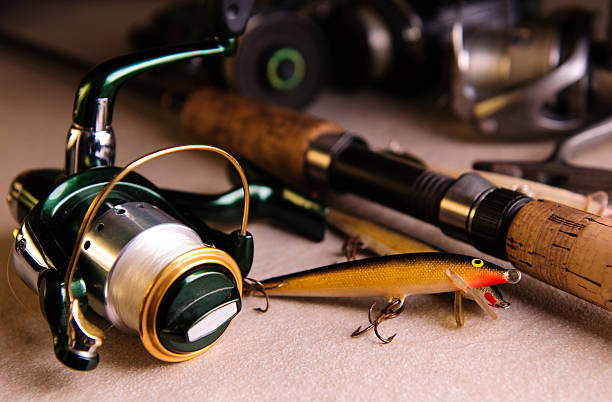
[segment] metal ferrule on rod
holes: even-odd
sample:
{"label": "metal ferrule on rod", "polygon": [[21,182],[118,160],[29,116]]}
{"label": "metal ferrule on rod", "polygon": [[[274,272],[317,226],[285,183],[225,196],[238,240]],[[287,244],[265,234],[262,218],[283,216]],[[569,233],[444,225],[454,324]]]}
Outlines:
{"label": "metal ferrule on rod", "polygon": [[487,180],[474,173],[468,173],[461,176],[450,186],[440,203],[439,220],[441,229],[445,234],[464,241],[469,241],[469,234],[476,209],[480,202],[487,194],[495,189],[495,186]]}
{"label": "metal ferrule on rod", "polygon": [[439,215],[439,226],[445,234],[471,244],[478,249],[499,258],[507,259],[505,244],[508,230],[514,216],[524,205],[532,199],[518,192],[506,189],[497,188],[487,180],[474,173],[467,173],[455,180],[441,200]]}
{"label": "metal ferrule on rod", "polygon": [[347,133],[342,134],[333,134],[320,136],[314,141],[313,141],[306,154],[306,172],[310,179],[317,183],[329,184],[329,172],[332,162],[339,152],[344,151],[351,142],[356,141],[364,142],[359,138]]}

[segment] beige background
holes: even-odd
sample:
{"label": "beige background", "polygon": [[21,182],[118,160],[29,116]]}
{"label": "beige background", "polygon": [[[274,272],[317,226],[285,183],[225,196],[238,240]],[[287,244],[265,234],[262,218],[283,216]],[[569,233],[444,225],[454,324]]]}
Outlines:
{"label": "beige background", "polygon": [[[399,333],[393,344],[381,346],[372,335],[351,339],[352,330],[366,322],[369,300],[276,299],[267,315],[252,311],[262,300],[249,298],[225,337],[204,356],[181,364],[163,364],[148,356],[137,338],[111,329],[101,350],[101,365],[89,374],[70,371],[55,360],[48,330],[39,311],[36,298],[6,270],[0,280],[0,400],[65,399],[135,399],[373,400],[393,399],[530,400],[612,400],[612,314],[527,277],[516,286],[502,288],[513,307],[494,322],[472,303],[467,306],[465,328],[456,329],[452,317],[451,295],[410,296],[405,314],[381,326],[383,334]],[[432,111],[413,102],[362,92],[350,95],[327,92],[307,110],[311,113],[332,120],[366,137],[374,147],[381,148],[393,141],[432,164],[468,168],[473,160],[494,158],[541,159],[552,149],[552,142],[508,143],[486,141],[445,111]],[[0,48],[0,189],[5,192],[13,176],[26,169],[63,166],[63,150],[75,89],[82,74]],[[151,2],[116,3],[112,18],[95,2],[84,7],[55,5],[4,6],[0,23],[28,35],[44,39],[95,60],[102,60],[124,51],[122,20],[145,19]],[[258,220],[249,226],[257,244],[252,276],[259,279],[342,260],[342,239],[329,231],[323,243],[313,243]],[[144,153],[166,146],[189,143],[189,138],[179,134],[175,116],[160,111],[153,103],[124,91],[118,98],[114,124],[118,141],[118,164],[122,165]],[[185,154],[141,168],[141,172],[160,186],[211,192],[229,188],[220,160]],[[442,237],[437,229],[352,196],[328,198],[335,205],[376,216],[379,220],[452,251],[479,254],[471,248]],[[15,223],[6,208],[0,209],[0,258],[6,262]],[[612,168],[610,143],[582,155],[578,162]],[[11,284],[19,298],[11,294]]]}

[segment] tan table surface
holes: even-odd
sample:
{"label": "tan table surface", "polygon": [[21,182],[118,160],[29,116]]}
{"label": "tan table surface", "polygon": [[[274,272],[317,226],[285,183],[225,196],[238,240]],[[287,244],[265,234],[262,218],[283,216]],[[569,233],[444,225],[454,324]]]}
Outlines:
{"label": "tan table surface", "polygon": [[[466,307],[466,327],[457,330],[452,319],[452,295],[426,295],[409,297],[405,314],[381,326],[383,334],[399,333],[392,344],[382,346],[371,334],[354,340],[349,335],[357,326],[365,324],[370,300],[276,299],[266,315],[252,310],[262,299],[246,298],[244,308],[221,341],[202,357],[179,364],[163,364],[151,358],[136,337],[111,329],[101,350],[100,366],[93,372],[81,373],[68,370],[55,360],[48,329],[37,306],[37,298],[7,270],[0,278],[0,400],[66,399],[279,400],[429,400],[433,399],[490,400],[612,400],[612,314],[527,277],[517,285],[502,289],[513,306],[494,322],[470,301]],[[552,142],[508,143],[485,141],[446,112],[430,112],[415,102],[389,99],[377,94],[361,92],[349,96],[328,91],[307,110],[311,113],[336,121],[348,129],[364,135],[375,147],[385,147],[393,140],[431,164],[468,168],[473,160],[485,158],[537,159],[544,156],[552,149]],[[64,145],[75,89],[81,75],[53,64],[34,60],[0,49],[0,122],[1,150],[0,189],[6,190],[13,176],[26,169],[63,166]],[[251,276],[259,279],[343,260],[340,249],[343,239],[328,231],[324,243],[312,242],[258,220],[248,228],[255,235],[256,253]],[[142,154],[166,146],[191,142],[187,136],[179,135],[175,117],[159,111],[153,104],[126,92],[119,95],[114,122],[118,142],[117,163],[122,165]],[[160,186],[211,192],[228,188],[221,160],[185,154],[145,167],[139,171]],[[475,250],[442,236],[437,229],[352,196],[330,197],[334,205],[377,217],[381,221],[449,250],[479,255]],[[8,7],[0,20],[33,35],[48,30],[50,39],[79,40],[55,28],[59,17],[50,11],[32,17],[27,11]],[[0,260],[7,261],[15,222],[4,207],[0,211]],[[611,143],[582,155],[578,162],[610,167]],[[120,39],[95,42],[116,52]],[[113,21],[101,17],[95,27],[113,29]],[[113,55],[112,51],[100,50],[93,53],[100,60]],[[20,299],[12,294],[9,281]]]}

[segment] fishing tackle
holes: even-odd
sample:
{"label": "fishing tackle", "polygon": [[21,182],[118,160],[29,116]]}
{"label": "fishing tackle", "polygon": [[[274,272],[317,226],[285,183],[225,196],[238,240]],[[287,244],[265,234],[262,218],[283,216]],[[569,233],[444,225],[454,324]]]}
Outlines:
{"label": "fishing tackle", "polygon": [[[218,146],[226,147],[286,182],[316,190],[327,188],[341,192],[350,192],[437,226],[447,235],[472,245],[486,254],[509,261],[515,266],[541,280],[602,307],[612,309],[610,270],[612,251],[607,245],[612,241],[612,221],[549,201],[535,200],[523,194],[498,187],[476,174],[465,174],[456,179],[371,150],[363,139],[348,133],[337,124],[278,107],[262,105],[234,96],[205,89],[193,94],[183,106],[182,122],[198,137]],[[240,109],[240,116],[227,117],[226,108]],[[210,109],[201,107],[215,100]]]}
{"label": "fishing tackle", "polygon": [[395,334],[385,339],[378,331],[378,326],[382,321],[396,317],[404,311],[405,307],[403,301],[398,298],[393,298],[382,310],[379,316],[375,319],[372,318],[372,314],[373,310],[376,305],[376,301],[371,305],[368,312],[368,316],[370,325],[362,330],[360,325],[351,335],[353,338],[361,335],[374,328],[374,331],[379,340],[384,344],[389,343],[395,338],[397,334]]}
{"label": "fishing tackle", "polygon": [[379,333],[378,328],[382,321],[396,317],[403,312],[406,297],[410,295],[455,292],[455,302],[454,306],[455,318],[459,326],[463,325],[464,319],[462,304],[462,294],[469,294],[494,320],[498,316],[490,309],[489,304],[480,291],[474,289],[506,283],[517,283],[522,277],[517,269],[505,269],[481,259],[456,254],[436,253],[409,253],[383,256],[344,262],[268,279],[261,282],[267,296],[336,297],[383,297],[389,301],[377,318],[373,318],[373,313],[376,303],[372,304],[369,310],[369,326],[364,329],[358,328],[353,332],[353,336],[358,336],[371,329],[384,344],[393,340],[395,335],[385,338]]}
{"label": "fishing tackle", "polygon": [[54,183],[64,175],[54,176],[57,170],[31,171],[18,176],[12,184],[9,203],[21,224],[16,232],[11,261],[14,270],[29,287],[39,294],[42,310],[51,328],[56,356],[69,367],[82,370],[94,369],[98,361],[97,349],[102,341],[102,334],[86,321],[84,313],[89,309],[108,319],[113,325],[126,332],[138,333],[145,347],[153,356],[165,361],[181,361],[203,353],[223,334],[241,306],[242,279],[250,269],[253,252],[253,238],[246,231],[249,201],[248,188],[244,177],[245,207],[241,230],[226,234],[211,229],[200,220],[187,219],[189,211],[179,211],[151,182],[131,171],[146,161],[175,152],[190,150],[207,150],[222,154],[240,168],[236,161],[223,151],[210,146],[192,145],[163,150],[138,159],[123,170],[113,167],[91,168]]}
{"label": "fishing tackle", "polygon": [[342,250],[347,261],[351,261],[356,259],[357,254],[360,250],[364,248],[364,244],[359,236],[349,236],[345,241],[342,246]]}
{"label": "fishing tackle", "polygon": [[[406,235],[401,234],[391,229],[336,210],[331,208],[328,219],[330,224],[349,236],[343,245],[342,250],[348,262],[356,259],[357,252],[363,248],[367,248],[379,255],[395,254],[405,252],[438,252],[440,251]],[[510,303],[503,299],[503,295],[496,285],[475,288],[474,291],[479,292],[491,307],[506,309],[510,307]],[[472,298],[470,294],[456,294],[456,303],[459,303],[458,296]],[[462,315],[456,315],[458,325],[463,326]],[[368,241],[364,241],[358,234],[366,236]]]}
{"label": "fishing tackle", "polygon": [[485,287],[477,288],[477,290],[481,292],[483,297],[487,301],[489,306],[494,307],[500,309],[507,309],[511,307],[510,303],[504,299],[502,294],[497,286],[487,286]]}
{"label": "fishing tackle", "polygon": [[[234,37],[243,31],[253,1],[209,1],[211,16],[215,19],[218,36],[196,44],[155,50],[119,57],[101,64],[84,77],[77,92],[73,112],[73,123],[68,133],[65,170],[52,169],[27,171],[12,181],[8,197],[9,208],[20,225],[15,231],[10,263],[20,278],[39,295],[41,308],[51,330],[56,357],[67,366],[79,370],[90,370],[98,366],[98,351],[105,333],[87,320],[86,313],[92,310],[121,330],[138,334],[146,350],[157,359],[172,362],[187,360],[203,353],[221,337],[241,308],[242,280],[249,273],[253,256],[253,238],[247,231],[250,198],[247,180],[238,162],[224,150],[206,145],[189,145],[156,151],[136,160],[123,169],[114,166],[115,142],[111,124],[114,101],[119,87],[136,74],[176,61],[213,54],[230,54],[235,46]],[[238,172],[244,195],[244,206],[241,229],[228,234],[209,228],[193,211],[174,201],[181,195],[176,191],[169,197],[145,178],[132,171],[150,160],[178,152],[192,150],[214,152],[226,158]]]}
{"label": "fishing tackle", "polygon": [[254,308],[254,310],[264,313],[268,311],[269,307],[269,297],[265,287],[261,282],[252,278],[243,278],[243,291],[244,295],[249,295],[253,293],[258,293],[265,298],[266,304],[264,308]]}

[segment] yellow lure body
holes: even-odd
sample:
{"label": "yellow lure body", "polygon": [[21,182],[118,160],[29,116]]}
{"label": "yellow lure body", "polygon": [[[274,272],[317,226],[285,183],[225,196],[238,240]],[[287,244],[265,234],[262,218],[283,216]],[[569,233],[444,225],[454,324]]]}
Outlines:
{"label": "yellow lure body", "polygon": [[262,282],[267,294],[271,296],[334,297],[384,297],[390,300],[396,298],[403,300],[406,296],[416,294],[428,294],[457,291],[459,289],[445,272],[449,269],[460,277],[472,288],[476,288],[506,283],[517,283],[521,273],[514,269],[505,269],[477,258],[454,254],[428,252],[390,255],[345,262],[317,268],[268,279]]}

